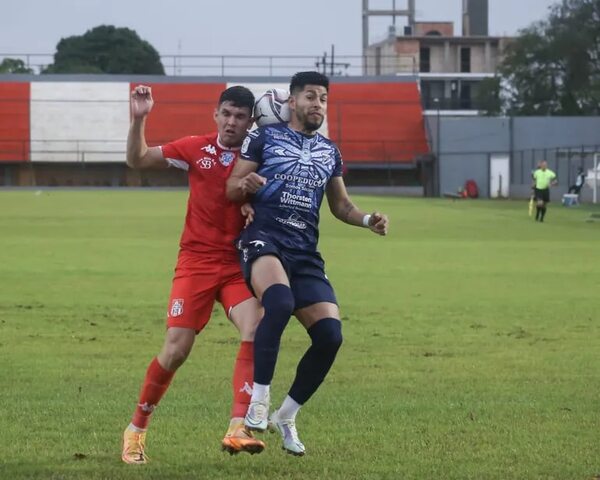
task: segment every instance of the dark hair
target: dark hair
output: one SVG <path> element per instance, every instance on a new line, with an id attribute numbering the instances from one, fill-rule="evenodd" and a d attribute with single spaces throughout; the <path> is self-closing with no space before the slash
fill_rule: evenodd
<path id="1" fill-rule="evenodd" d="M 329 88 L 329 81 L 328 77 L 316 71 L 305 71 L 296 73 L 292 78 L 290 84 L 290 93 L 293 94 L 298 91 L 303 90 L 306 85 L 317 85 L 325 87 L 328 92 Z"/>
<path id="2" fill-rule="evenodd" d="M 228 88 L 221 93 L 218 103 L 219 107 L 223 102 L 231 102 L 235 107 L 242 108 L 247 107 L 252 115 L 255 101 L 253 93 L 247 88 L 243 86 L 234 86 Z"/>

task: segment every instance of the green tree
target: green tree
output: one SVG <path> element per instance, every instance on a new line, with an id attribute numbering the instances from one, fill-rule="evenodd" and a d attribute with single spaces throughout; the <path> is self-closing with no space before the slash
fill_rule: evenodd
<path id="1" fill-rule="evenodd" d="M 536 23 L 521 31 L 519 36 L 505 49 L 505 56 L 498 70 L 498 81 L 502 86 L 500 94 L 497 98 L 502 98 L 501 110 L 509 114 L 528 115 L 596 115 L 600 113 L 600 0 L 563 0 L 551 8 L 548 18 Z M 493 84 L 482 87 L 482 95 L 492 95 Z"/>
<path id="2" fill-rule="evenodd" d="M 0 65 L 0 73 L 13 73 L 32 74 L 34 73 L 32 69 L 27 67 L 26 66 L 23 60 L 19 59 L 9 58 L 4 58 Z"/>
<path id="3" fill-rule="evenodd" d="M 494 116 L 500 114 L 502 110 L 501 95 L 501 85 L 500 78 L 496 76 L 492 78 L 486 78 L 479 83 L 475 92 L 475 102 L 480 112 L 488 116 Z"/>
<path id="4" fill-rule="evenodd" d="M 83 36 L 73 36 L 61 39 L 57 46 L 57 50 L 54 56 L 54 63 L 48 66 L 42 73 L 99 73 L 122 74 L 157 74 L 164 75 L 164 69 L 157 51 L 152 45 L 138 36 L 136 32 L 127 28 L 118 28 L 113 26 L 101 25 L 87 31 Z"/>

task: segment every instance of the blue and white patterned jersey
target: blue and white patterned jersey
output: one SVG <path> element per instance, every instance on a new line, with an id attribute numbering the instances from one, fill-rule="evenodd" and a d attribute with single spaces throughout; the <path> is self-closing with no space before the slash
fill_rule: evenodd
<path id="1" fill-rule="evenodd" d="M 255 194 L 252 205 L 255 210 L 254 222 L 243 232 L 242 237 L 260 232 L 265 233 L 284 248 L 316 253 L 318 240 L 319 211 L 328 182 L 334 176 L 342 176 L 342 161 L 340 153 L 335 144 L 318 133 L 311 136 L 295 131 L 283 123 L 259 128 L 249 133 L 244 142 L 241 151 L 241 158 L 258 163 L 257 173 L 267 179 L 266 184 Z"/>

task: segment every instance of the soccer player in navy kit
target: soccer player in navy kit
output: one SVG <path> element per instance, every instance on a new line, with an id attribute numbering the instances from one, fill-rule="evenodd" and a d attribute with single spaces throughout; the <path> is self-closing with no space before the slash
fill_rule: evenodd
<path id="1" fill-rule="evenodd" d="M 250 430 L 263 431 L 269 426 L 278 430 L 283 438 L 283 448 L 294 455 L 303 455 L 306 449 L 299 439 L 295 425 L 295 417 L 300 408 L 317 390 L 333 363 L 342 341 L 340 316 L 334 291 L 324 272 L 324 263 L 317 249 L 319 210 L 324 194 L 334 216 L 348 224 L 365 227 L 380 235 L 386 235 L 388 223 L 386 216 L 376 212 L 370 215 L 359 210 L 349 198 L 342 177 L 342 159 L 339 151 L 333 143 L 317 132 L 326 115 L 329 79 L 318 72 L 299 72 L 291 79 L 289 104 L 291 113 L 290 122 L 258 128 L 247 136 L 242 147 L 241 155 L 227 183 L 227 197 L 235 201 L 251 200 L 255 212 L 253 220 L 242 233 L 237 243 L 245 278 L 264 308 L 264 315 L 256 332 L 254 346 L 255 366 L 253 392 L 245 423 Z M 312 343 L 298 364 L 296 376 L 290 389 L 280 408 L 269 417 L 270 389 L 282 334 L 293 313 L 307 330 Z"/>

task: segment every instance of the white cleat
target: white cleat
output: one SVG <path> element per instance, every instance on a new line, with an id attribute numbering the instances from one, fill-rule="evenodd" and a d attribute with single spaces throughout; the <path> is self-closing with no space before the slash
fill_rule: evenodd
<path id="1" fill-rule="evenodd" d="M 299 439 L 295 424 L 295 420 L 291 419 L 281 419 L 278 415 L 278 411 L 274 411 L 269 420 L 269 429 L 273 432 L 277 431 L 281 434 L 283 441 L 282 449 L 295 456 L 303 456 L 305 453 L 305 447 Z"/>
<path id="2" fill-rule="evenodd" d="M 248 410 L 244 419 L 244 423 L 247 429 L 253 431 L 263 432 L 268 428 L 269 406 L 269 396 L 263 402 L 251 402 L 248 408 Z"/>

